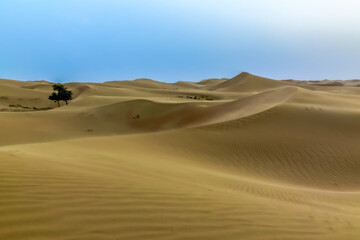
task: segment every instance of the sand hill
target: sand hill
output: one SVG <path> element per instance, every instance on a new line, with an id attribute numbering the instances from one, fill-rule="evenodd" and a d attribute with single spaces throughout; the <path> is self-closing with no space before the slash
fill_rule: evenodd
<path id="1" fill-rule="evenodd" d="M 351 239 L 360 239 L 360 93 L 356 80 L 341 82 L 315 82 L 279 81 L 243 73 L 231 79 L 210 79 L 195 83 L 188 82 L 164 83 L 148 79 L 94 83 L 67 83 L 67 87 L 73 91 L 74 97 L 70 104 L 59 108 L 47 99 L 51 92 L 51 83 L 44 81 L 28 82 L 0 79 L 0 240 L 46 240 L 173 239 Z"/>
<path id="2" fill-rule="evenodd" d="M 287 84 L 283 82 L 270 79 L 257 76 L 251 74 L 246 72 L 242 72 L 242 73 L 238 75 L 233 78 L 212 87 L 211 89 L 213 90 L 217 90 L 233 92 L 235 91 L 238 92 L 238 91 L 247 92 L 260 91 L 268 89 L 287 85 Z"/>

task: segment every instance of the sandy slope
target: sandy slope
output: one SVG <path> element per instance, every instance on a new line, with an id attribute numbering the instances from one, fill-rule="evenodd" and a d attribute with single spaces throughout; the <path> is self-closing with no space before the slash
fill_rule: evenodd
<path id="1" fill-rule="evenodd" d="M 75 98 L 70 105 L 59 108 L 47 100 L 52 83 L 0 80 L 0 239 L 12 240 L 65 239 L 103 240 L 114 239 L 360 239 L 360 101 L 359 88 L 351 86 L 321 86 L 292 82 L 280 82 L 243 73 L 233 79 L 210 79 L 198 83 L 180 82 L 173 84 L 161 83 L 147 79 L 99 83 L 71 83 L 67 86 L 74 91 Z"/>

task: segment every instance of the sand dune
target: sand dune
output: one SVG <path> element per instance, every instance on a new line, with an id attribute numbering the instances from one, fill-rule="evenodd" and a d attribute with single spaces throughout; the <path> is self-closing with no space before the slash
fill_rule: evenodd
<path id="1" fill-rule="evenodd" d="M 266 90 L 267 89 L 288 85 L 288 83 L 283 82 L 270 79 L 257 76 L 251 74 L 246 72 L 243 72 L 233 78 L 212 87 L 211 89 L 213 90 L 217 90 L 234 92 L 241 91 L 245 92 Z"/>
<path id="2" fill-rule="evenodd" d="M 69 105 L 58 108 L 46 98 L 51 93 L 51 83 L 0 80 L 0 239 L 12 240 L 69 239 L 99 240 L 122 239 L 360 239 L 360 91 L 355 85 L 318 85 L 292 81 L 283 82 L 243 73 L 231 79 L 210 79 L 198 83 L 180 82 L 172 84 L 145 79 L 99 83 L 70 83 L 66 86 L 74 92 L 74 99 Z"/>
<path id="3" fill-rule="evenodd" d="M 226 81 L 230 79 L 223 78 L 219 79 L 217 78 L 213 78 L 211 79 L 206 79 L 199 82 L 198 84 L 207 86 L 211 87 L 217 85 Z"/>

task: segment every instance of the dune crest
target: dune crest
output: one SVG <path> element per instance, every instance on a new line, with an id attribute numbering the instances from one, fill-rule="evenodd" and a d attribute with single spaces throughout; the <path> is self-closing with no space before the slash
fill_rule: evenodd
<path id="1" fill-rule="evenodd" d="M 251 74 L 247 72 L 243 72 L 233 78 L 219 84 L 211 88 L 213 90 L 217 90 L 233 92 L 242 91 L 244 92 L 249 91 L 258 91 L 289 85 L 283 82 L 257 76 Z"/>

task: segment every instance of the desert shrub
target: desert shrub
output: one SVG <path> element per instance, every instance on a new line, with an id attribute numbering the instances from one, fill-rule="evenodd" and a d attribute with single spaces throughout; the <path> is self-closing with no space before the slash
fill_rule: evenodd
<path id="1" fill-rule="evenodd" d="M 65 101 L 66 105 L 68 105 L 68 101 L 72 100 L 72 91 L 68 90 L 63 84 L 57 83 L 52 86 L 54 92 L 50 95 L 48 99 L 58 103 L 58 107 L 60 107 L 60 101 Z"/>

